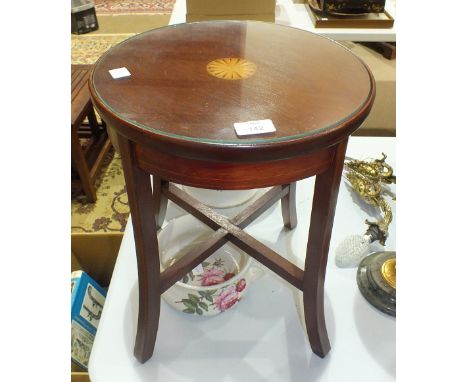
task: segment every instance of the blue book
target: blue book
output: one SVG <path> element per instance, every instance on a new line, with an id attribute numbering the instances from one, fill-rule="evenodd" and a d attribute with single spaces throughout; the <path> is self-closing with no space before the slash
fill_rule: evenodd
<path id="1" fill-rule="evenodd" d="M 72 360 L 83 368 L 87 370 L 89 357 L 91 352 L 93 342 L 99 323 L 106 295 L 106 291 L 86 273 L 82 271 L 76 271 L 71 273 L 71 352 Z"/>

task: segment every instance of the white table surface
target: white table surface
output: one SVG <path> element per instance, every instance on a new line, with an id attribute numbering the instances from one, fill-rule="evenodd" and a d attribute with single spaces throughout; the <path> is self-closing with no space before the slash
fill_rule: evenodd
<path id="1" fill-rule="evenodd" d="M 245 382 L 266 381 L 270 382 L 341 381 L 395 381 L 395 319 L 378 311 L 363 298 L 356 283 L 356 269 L 340 269 L 334 264 L 334 249 L 348 235 L 365 233 L 368 206 L 354 203 L 351 192 L 342 181 L 339 194 L 331 243 L 325 286 L 325 314 L 332 351 L 323 360 L 311 352 L 302 322 L 301 292 L 268 271 L 250 287 L 243 300 L 234 308 L 214 317 L 197 317 L 175 311 L 162 299 L 159 330 L 153 357 L 142 365 L 133 356 L 138 306 L 136 261 L 131 220 L 127 225 L 104 307 L 89 363 L 89 374 L 93 382 L 148 381 L 185 382 L 191 381 L 216 382 L 240 381 Z M 313 192 L 314 177 L 298 182 L 297 189 L 298 226 L 292 232 L 283 229 L 279 202 L 247 228 L 248 232 L 299 266 L 303 267 Z M 358 159 L 380 158 L 380 152 L 388 154 L 387 162 L 395 168 L 395 138 L 377 138 L 351 137 L 346 154 Z M 395 202 L 390 201 L 394 215 L 389 231 L 386 250 L 395 250 Z M 171 204 L 168 211 L 169 217 L 182 213 Z"/>
<path id="2" fill-rule="evenodd" d="M 386 0 L 386 10 L 395 20 L 394 24 L 392 28 L 315 28 L 312 22 L 308 4 L 296 3 L 292 0 L 277 0 L 276 9 L 276 23 L 293 27 L 313 32 L 330 38 L 337 41 L 380 41 L 391 42 L 396 41 L 396 28 L 397 24 L 396 15 L 396 0 Z M 176 0 L 170 20 L 170 25 L 186 22 L 186 0 Z"/>

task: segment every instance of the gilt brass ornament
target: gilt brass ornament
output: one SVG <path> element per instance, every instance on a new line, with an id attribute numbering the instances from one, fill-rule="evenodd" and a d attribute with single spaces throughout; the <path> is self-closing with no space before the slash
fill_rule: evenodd
<path id="1" fill-rule="evenodd" d="M 382 152 L 382 158 L 368 161 L 358 160 L 351 158 L 346 158 L 344 166 L 344 176 L 357 194 L 367 203 L 381 210 L 383 217 L 377 221 L 370 221 L 366 219 L 365 223 L 369 226 L 364 235 L 353 235 L 346 238 L 343 242 L 338 245 L 335 258 L 336 264 L 340 267 L 356 267 L 362 259 L 370 253 L 370 243 L 378 240 L 384 246 L 388 235 L 388 229 L 393 217 L 391 208 L 384 197 L 384 185 L 396 183 L 396 177 L 394 176 L 392 167 L 385 162 L 386 155 Z"/>
<path id="2" fill-rule="evenodd" d="M 241 58 L 222 58 L 214 60 L 208 63 L 206 68 L 209 74 L 217 78 L 228 80 L 236 80 L 245 79 L 252 76 L 256 72 L 257 68 L 255 64 L 245 59 Z"/>
<path id="3" fill-rule="evenodd" d="M 370 161 L 363 161 L 352 159 L 345 161 L 345 175 L 355 191 L 359 194 L 364 201 L 376 207 L 380 208 L 383 214 L 383 218 L 376 222 L 366 221 L 370 228 L 376 227 L 376 238 L 384 246 L 388 233 L 388 229 L 393 217 L 390 205 L 385 200 L 382 194 L 382 184 L 387 184 L 396 183 L 396 177 L 394 176 L 392 167 L 385 163 L 386 155 L 382 152 L 382 159 L 378 159 Z"/>

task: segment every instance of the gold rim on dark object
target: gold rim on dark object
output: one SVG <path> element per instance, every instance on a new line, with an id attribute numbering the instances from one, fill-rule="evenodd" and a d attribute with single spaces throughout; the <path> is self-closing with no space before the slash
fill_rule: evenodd
<path id="1" fill-rule="evenodd" d="M 238 80 L 247 78 L 252 76 L 256 72 L 257 68 L 255 64 L 245 59 L 241 58 L 222 58 L 214 60 L 208 63 L 206 68 L 209 74 L 217 78 L 228 80 Z"/>
<path id="2" fill-rule="evenodd" d="M 392 258 L 385 261 L 382 265 L 381 270 L 381 274 L 383 278 L 392 288 L 396 288 L 396 258 Z"/>

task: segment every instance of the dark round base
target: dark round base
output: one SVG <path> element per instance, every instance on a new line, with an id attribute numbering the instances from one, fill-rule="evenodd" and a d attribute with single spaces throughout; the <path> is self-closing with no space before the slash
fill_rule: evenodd
<path id="1" fill-rule="evenodd" d="M 396 252 L 392 251 L 386 251 L 384 252 L 377 252 L 364 258 L 359 265 L 357 272 L 357 282 L 359 289 L 366 300 L 379 310 L 389 315 L 396 316 L 396 289 L 391 287 L 383 278 L 381 274 L 381 269 L 384 262 L 389 259 L 396 257 Z"/>

